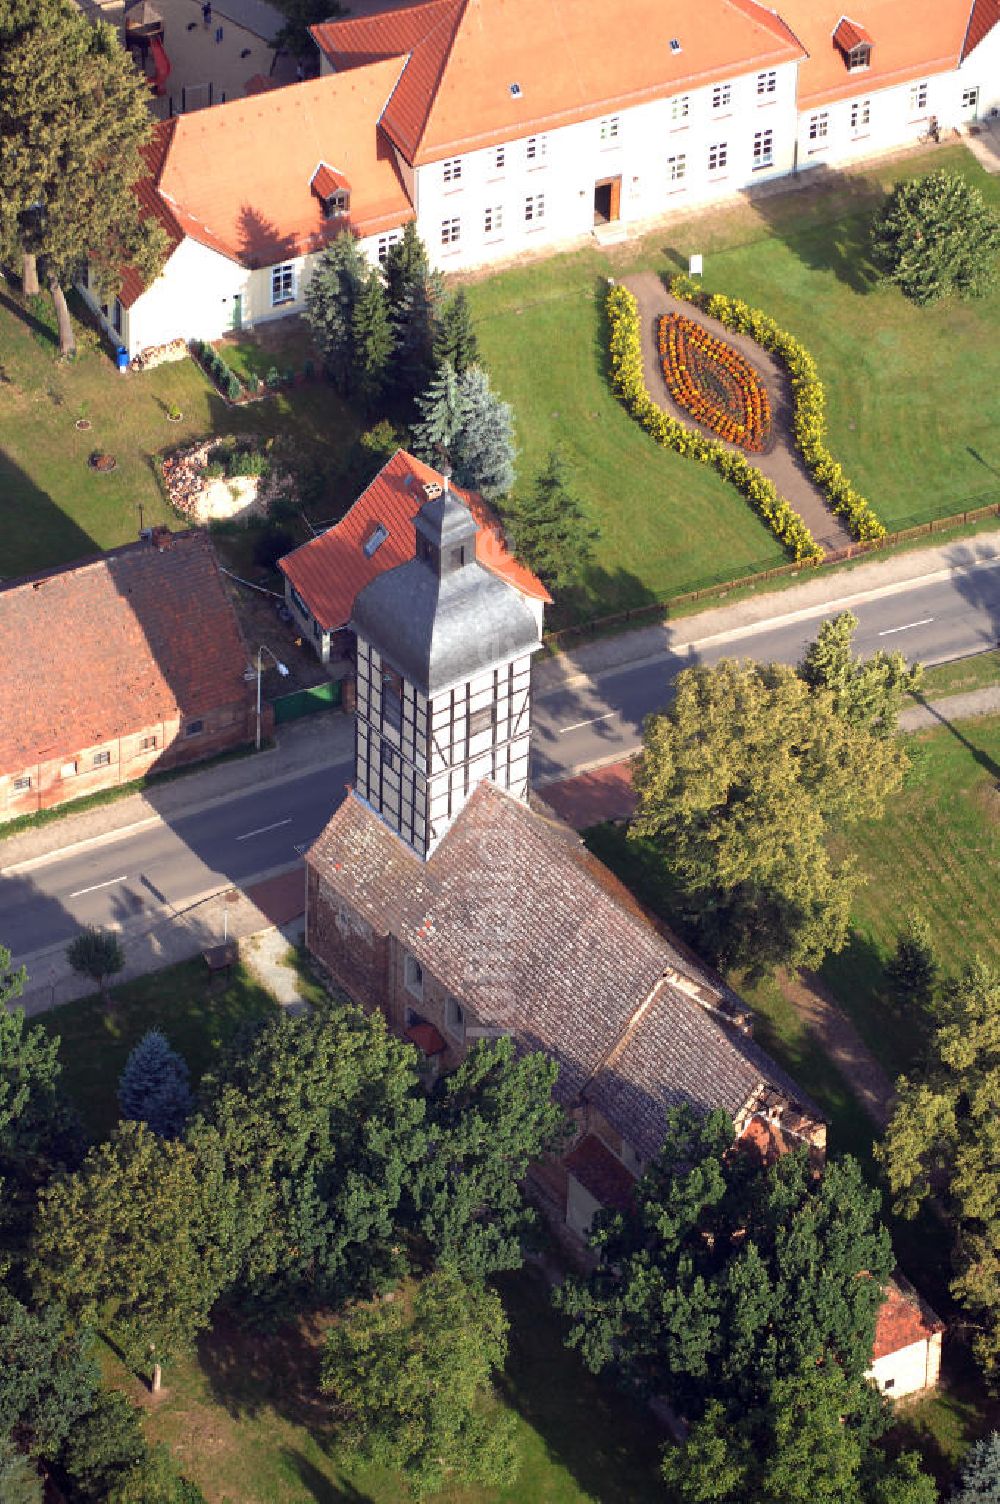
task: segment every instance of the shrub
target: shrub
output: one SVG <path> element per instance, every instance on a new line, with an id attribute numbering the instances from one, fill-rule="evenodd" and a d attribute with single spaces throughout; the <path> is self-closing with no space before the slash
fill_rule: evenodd
<path id="1" fill-rule="evenodd" d="M 270 469 L 270 463 L 265 455 L 254 450 L 238 449 L 233 452 L 226 465 L 226 473 L 228 477 L 264 476 L 268 474 Z"/>
<path id="2" fill-rule="evenodd" d="M 644 378 L 637 299 L 625 288 L 616 284 L 608 290 L 607 309 L 610 327 L 610 355 L 614 387 L 627 409 L 644 426 L 658 444 L 711 466 L 745 495 L 796 562 L 817 562 L 824 556 L 807 527 L 785 498 L 779 496 L 774 484 L 741 455 L 733 453 L 720 443 L 687 428 L 657 405 L 647 391 Z"/>
<path id="3" fill-rule="evenodd" d="M 237 401 L 242 396 L 243 390 L 242 385 L 235 373 L 230 372 L 226 379 L 225 386 L 225 395 L 232 401 Z"/>
<path id="4" fill-rule="evenodd" d="M 885 282 L 898 286 L 904 296 L 921 306 L 953 292 L 963 298 L 984 297 L 997 283 L 1000 249 L 1000 215 L 986 203 L 980 190 L 958 173 L 938 171 L 896 183 L 881 211 L 874 216 L 871 229 L 872 257 Z"/>
<path id="5" fill-rule="evenodd" d="M 273 366 L 266 372 L 265 382 L 267 387 L 272 390 L 276 390 L 280 388 L 282 379 L 277 367 Z"/>
<path id="6" fill-rule="evenodd" d="M 794 404 L 793 439 L 816 484 L 824 491 L 834 512 L 843 517 L 850 531 L 858 541 L 875 541 L 885 538 L 888 532 L 869 503 L 851 484 L 843 470 L 826 447 L 825 394 L 813 357 L 795 337 L 781 328 L 772 317 L 740 300 L 721 294 L 708 295 L 686 274 L 673 278 L 669 287 L 674 296 L 692 303 L 732 331 L 749 336 L 764 349 L 781 359 L 790 375 Z"/>
<path id="7" fill-rule="evenodd" d="M 225 474 L 225 466 L 220 460 L 212 459 L 206 463 L 203 473 L 205 478 L 209 480 L 222 479 Z"/>

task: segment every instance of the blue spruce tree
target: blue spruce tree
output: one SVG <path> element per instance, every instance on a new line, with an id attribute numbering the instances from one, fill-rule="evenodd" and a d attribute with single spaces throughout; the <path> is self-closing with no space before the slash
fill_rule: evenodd
<path id="1" fill-rule="evenodd" d="M 147 1032 L 130 1053 L 119 1082 L 118 1098 L 122 1116 L 127 1119 L 146 1122 L 152 1131 L 163 1137 L 176 1137 L 181 1133 L 192 1105 L 188 1068 L 184 1060 L 171 1046 L 161 1031 L 154 1029 Z"/>
<path id="2" fill-rule="evenodd" d="M 970 1448 L 961 1471 L 959 1485 L 953 1497 L 953 1504 L 1000 1504 L 1000 1433 L 993 1431 L 990 1435 L 978 1441 Z"/>

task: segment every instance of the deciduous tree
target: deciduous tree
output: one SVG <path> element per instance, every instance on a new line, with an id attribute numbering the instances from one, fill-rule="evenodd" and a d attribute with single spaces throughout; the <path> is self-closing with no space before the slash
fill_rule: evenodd
<path id="1" fill-rule="evenodd" d="M 582 506 L 569 487 L 566 466 L 557 452 L 551 451 L 546 465 L 530 488 L 515 498 L 507 510 L 515 552 L 551 589 L 558 590 L 577 583 L 592 557 L 592 544 L 599 534 L 590 524 Z"/>
<path id="2" fill-rule="evenodd" d="M 511 491 L 515 481 L 514 461 L 516 452 L 513 435 L 513 409 L 492 391 L 488 377 L 481 367 L 471 364 L 459 378 L 459 388 L 464 408 L 464 419 L 454 442 L 453 464 L 456 483 L 493 501 L 505 496 Z"/>
<path id="3" fill-rule="evenodd" d="M 401 1300 L 393 1304 L 356 1308 L 329 1333 L 324 1354 L 321 1387 L 335 1398 L 345 1416 L 347 1434 L 356 1451 L 374 1461 L 402 1470 L 419 1497 L 452 1482 L 498 1486 L 512 1482 L 517 1468 L 512 1442 L 513 1417 L 492 1402 L 491 1386 L 494 1373 L 502 1367 L 507 1350 L 507 1323 L 498 1296 L 479 1285 L 466 1285 L 450 1270 L 430 1274 L 416 1289 L 408 1315 Z"/>
<path id="4" fill-rule="evenodd" d="M 598 1214 L 590 1241 L 602 1260 L 590 1276 L 569 1278 L 556 1298 L 573 1322 L 568 1339 L 595 1372 L 609 1367 L 642 1392 L 666 1394 L 684 1415 L 698 1416 L 712 1400 L 743 1409 L 767 1403 L 775 1382 L 798 1375 L 820 1361 L 835 1363 L 848 1381 L 861 1380 L 871 1361 L 876 1317 L 893 1263 L 889 1236 L 879 1219 L 879 1194 L 867 1185 L 853 1159 L 832 1159 L 818 1178 L 801 1150 L 765 1166 L 754 1150 L 734 1149 L 733 1125 L 719 1111 L 702 1118 L 691 1108 L 670 1109 L 664 1147 L 637 1185 L 633 1211 Z"/>
<path id="5" fill-rule="evenodd" d="M 89 925 L 79 932 L 67 948 L 67 958 L 72 969 L 94 981 L 107 1000 L 107 984 L 110 978 L 124 969 L 125 957 L 121 942 L 113 932 Z"/>
<path id="6" fill-rule="evenodd" d="M 202 1127 L 190 1143 L 160 1139 L 143 1124 L 123 1122 L 109 1141 L 90 1150 L 79 1172 L 54 1181 L 41 1192 L 33 1246 L 33 1275 L 40 1298 L 61 1300 L 80 1321 L 108 1324 L 138 1369 L 152 1368 L 154 1390 L 158 1387 L 160 1363 L 186 1349 L 208 1321 L 214 1303 L 233 1278 L 236 1186 L 226 1176 L 223 1156 L 216 1136 Z"/>
<path id="7" fill-rule="evenodd" d="M 86 1411 L 100 1382 L 100 1372 L 92 1352 L 92 1340 L 87 1330 L 70 1330 L 65 1311 L 55 1303 L 33 1310 L 0 1288 L 0 1437 L 14 1436 L 20 1449 L 31 1456 L 53 1460 L 63 1447 L 81 1415 Z"/>
<path id="8" fill-rule="evenodd" d="M 959 173 L 940 170 L 898 182 L 871 224 L 872 259 L 885 281 L 899 287 L 904 296 L 921 305 L 952 293 L 964 298 L 983 297 L 996 285 L 1000 252 L 1000 214 L 987 205 L 980 190 Z"/>
<path id="9" fill-rule="evenodd" d="M 355 313 L 369 278 L 367 262 L 353 234 L 346 232 L 337 236 L 319 258 L 305 291 L 305 316 L 329 376 L 342 393 L 351 390 L 355 372 Z"/>
<path id="10" fill-rule="evenodd" d="M 96 286 L 109 293 L 118 286 L 123 265 L 133 265 L 148 279 L 156 273 L 167 251 L 162 227 L 142 215 L 133 187 L 147 171 L 140 152 L 154 130 L 147 104 L 148 88 L 109 24 L 94 24 L 67 0 L 2 0 L 0 7 L 0 249 L 5 256 L 25 259 L 25 290 L 33 290 L 36 257 L 57 308 L 62 353 L 71 353 L 75 343 L 64 290 L 89 261 Z"/>
<path id="11" fill-rule="evenodd" d="M 433 1262 L 453 1268 L 466 1278 L 482 1279 L 495 1272 L 520 1267 L 524 1237 L 537 1218 L 533 1209 L 526 1204 L 521 1186 L 530 1163 L 552 1150 L 561 1138 L 564 1118 L 552 1097 L 558 1067 L 540 1052 L 516 1057 L 511 1039 L 476 1045 L 459 1068 L 443 1078 L 429 1100 L 427 1118 L 427 1152 L 408 1178 L 408 1198 L 413 1224 L 425 1240 Z"/>
<path id="12" fill-rule="evenodd" d="M 968 1314 L 976 1329 L 974 1347 L 982 1367 L 994 1381 L 1000 1372 L 1000 1119 L 996 1110 L 1000 1095 L 1000 973 L 978 961 L 958 978 L 940 989 L 936 1006 L 937 1023 L 928 1042 L 925 1070 L 897 1081 L 897 1103 L 879 1154 L 886 1168 L 898 1213 L 912 1217 L 932 1190 L 953 1234 L 953 1294 Z"/>
<path id="13" fill-rule="evenodd" d="M 190 1086 L 190 1075 L 186 1062 L 170 1045 L 162 1031 L 153 1028 L 147 1032 L 131 1051 L 119 1081 L 118 1096 L 122 1117 L 129 1120 L 145 1122 L 153 1132 L 162 1137 L 176 1138 L 182 1132 L 193 1102 Z"/>
<path id="14" fill-rule="evenodd" d="M 687 669 L 678 676 L 674 703 L 667 712 L 646 718 L 642 750 L 633 766 L 638 805 L 629 838 L 648 839 L 676 899 L 676 915 L 716 963 L 761 972 L 778 965 L 817 964 L 828 950 L 841 948 L 846 938 L 850 902 L 859 880 L 852 862 L 833 859 L 826 844 L 830 827 L 877 816 L 902 777 L 904 754 L 891 740 L 873 734 L 838 714 L 830 690 L 810 688 L 790 667 L 725 660 L 714 667 Z"/>
<path id="15" fill-rule="evenodd" d="M 911 668 L 901 652 L 878 651 L 865 660 L 853 653 L 853 638 L 859 623 L 853 613 L 847 611 L 824 621 L 817 637 L 811 644 L 800 667 L 800 674 L 812 688 L 825 688 L 831 692 L 836 710 L 852 723 L 884 737 L 895 735 L 904 697 L 918 688 L 922 678 L 922 666 L 918 664 Z"/>

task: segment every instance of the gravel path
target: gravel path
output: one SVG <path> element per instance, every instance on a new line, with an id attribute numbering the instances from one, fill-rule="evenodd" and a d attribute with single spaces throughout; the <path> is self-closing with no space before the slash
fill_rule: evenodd
<path id="1" fill-rule="evenodd" d="M 721 323 L 702 314 L 691 305 L 670 296 L 658 274 L 647 272 L 624 277 L 621 282 L 637 297 L 640 314 L 645 381 L 652 397 L 669 415 L 694 428 L 700 427 L 670 398 L 660 364 L 657 337 L 658 318 L 666 312 L 676 312 L 693 319 L 737 349 L 748 360 L 766 384 L 772 403 L 772 430 L 776 441 L 768 453 L 750 455 L 751 462 L 775 483 L 778 490 L 798 512 L 820 546 L 829 551 L 841 549 L 853 542 L 848 531 L 830 510 L 823 492 L 813 483 L 791 440 L 792 401 L 790 383 L 784 367 L 750 338 L 729 332 Z M 743 452 L 735 445 L 728 446 L 736 452 Z"/>

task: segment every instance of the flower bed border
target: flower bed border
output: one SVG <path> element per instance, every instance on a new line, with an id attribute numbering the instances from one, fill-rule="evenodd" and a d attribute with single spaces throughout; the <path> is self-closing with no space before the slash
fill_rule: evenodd
<path id="1" fill-rule="evenodd" d="M 748 461 L 743 454 L 733 452 L 719 441 L 705 437 L 666 413 L 650 396 L 644 380 L 640 322 L 637 299 L 626 287 L 613 283 L 608 290 L 606 307 L 610 328 L 609 350 L 614 388 L 630 413 L 661 446 L 711 465 L 722 478 L 730 482 L 745 496 L 796 562 L 819 562 L 825 556 L 803 520 L 786 499 L 780 496 L 773 482 Z"/>
<path id="2" fill-rule="evenodd" d="M 673 296 L 696 307 L 732 331 L 748 336 L 765 350 L 781 359 L 788 373 L 793 393 L 793 435 L 795 444 L 815 482 L 827 496 L 833 512 L 843 517 L 853 537 L 859 541 L 876 541 L 887 537 L 887 530 L 868 500 L 856 490 L 826 446 L 825 393 L 814 358 L 795 336 L 780 327 L 771 316 L 739 299 L 705 292 L 688 274 L 677 274 L 668 286 Z"/>

